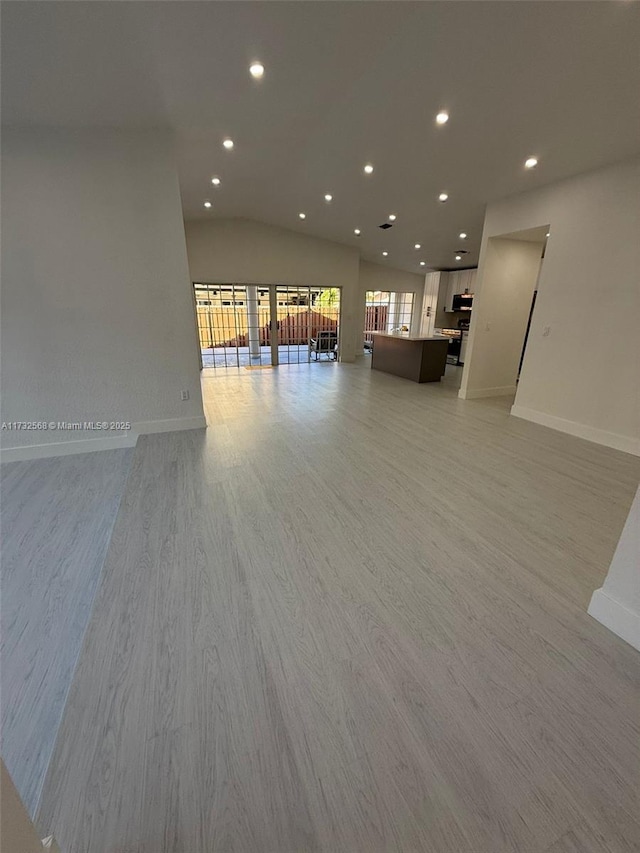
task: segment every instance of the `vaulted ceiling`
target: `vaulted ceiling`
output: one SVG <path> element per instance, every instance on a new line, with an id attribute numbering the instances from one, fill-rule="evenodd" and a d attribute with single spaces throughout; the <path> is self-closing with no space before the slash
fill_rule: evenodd
<path id="1" fill-rule="evenodd" d="M 2 119 L 8 124 L 169 128 L 175 132 L 184 218 L 247 217 L 360 247 L 365 258 L 416 272 L 476 264 L 485 203 L 633 155 L 640 149 L 640 58 L 640 4 L 621 2 L 266 2 L 24 2 L 2 6 Z M 256 58 L 266 66 L 262 80 L 254 80 L 247 69 Z M 450 113 L 448 123 L 438 126 L 434 116 L 443 109 Z M 540 161 L 533 170 L 524 169 L 524 160 L 533 154 Z M 378 229 L 391 213 L 398 216 L 390 230 Z M 225 137 L 234 139 L 233 151 L 222 148 Z M 459 247 L 468 251 L 458 263 L 453 256 Z M 362 171 L 366 162 L 375 166 L 371 176 Z M 445 204 L 437 200 L 441 191 L 450 196 Z M 210 184 L 213 175 L 220 176 L 220 187 Z"/>

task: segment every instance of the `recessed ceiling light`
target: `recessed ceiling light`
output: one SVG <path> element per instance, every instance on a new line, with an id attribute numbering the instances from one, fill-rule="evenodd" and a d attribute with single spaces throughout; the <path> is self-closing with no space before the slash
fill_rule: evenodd
<path id="1" fill-rule="evenodd" d="M 260 79 L 264 74 L 264 67 L 262 63 L 257 61 L 252 63 L 249 69 L 251 75 L 256 79 Z"/>
<path id="2" fill-rule="evenodd" d="M 447 201 L 449 197 L 447 193 L 443 192 L 444 193 L 440 193 L 438 198 L 440 202 L 445 202 Z"/>
<path id="3" fill-rule="evenodd" d="M 333 198 L 334 197 L 330 194 L 326 194 L 325 193 L 324 198 L 326 202 L 331 202 Z"/>
<path id="4" fill-rule="evenodd" d="M 420 266 L 425 266 L 426 264 L 426 262 L 424 261 L 420 261 Z"/>
<path id="5" fill-rule="evenodd" d="M 234 144 L 233 140 L 229 138 L 225 138 L 222 143 L 224 148 L 228 150 L 229 150 L 233 149 L 234 145 Z"/>
<path id="6" fill-rule="evenodd" d="M 304 220 L 306 218 L 306 214 L 304 212 L 300 212 L 298 215 L 300 219 Z"/>
<path id="7" fill-rule="evenodd" d="M 364 171 L 367 175 L 373 173 L 374 169 L 373 165 L 369 163 L 364 166 Z"/>
<path id="8" fill-rule="evenodd" d="M 538 163 L 538 159 L 535 157 L 529 157 L 525 162 L 525 168 L 530 169 L 536 167 Z"/>
<path id="9" fill-rule="evenodd" d="M 221 182 L 221 180 L 219 177 L 215 176 L 213 178 L 212 176 L 211 183 L 215 186 L 219 186 Z"/>
<path id="10" fill-rule="evenodd" d="M 388 220 L 392 222 L 396 220 L 397 218 L 398 217 L 394 214 L 390 214 L 388 217 Z"/>
<path id="11" fill-rule="evenodd" d="M 415 244 L 414 245 L 414 249 L 419 250 L 421 248 L 421 244 L 417 243 Z"/>
<path id="12" fill-rule="evenodd" d="M 445 111 L 442 111 L 437 114 L 436 119 L 436 123 L 440 125 L 445 125 L 449 118 L 449 114 Z"/>
<path id="13" fill-rule="evenodd" d="M 361 234 L 361 230 L 359 228 L 355 228 L 357 229 L 354 229 L 354 233 L 357 237 L 358 236 Z"/>
<path id="14" fill-rule="evenodd" d="M 205 201 L 204 203 L 204 207 L 208 209 L 212 207 L 212 203 L 209 201 Z"/>
<path id="15" fill-rule="evenodd" d="M 384 251 L 383 250 L 382 255 L 386 257 L 387 255 L 388 257 L 388 251 Z"/>
<path id="16" fill-rule="evenodd" d="M 550 237 L 550 231 L 546 233 L 546 236 L 547 238 Z"/>
<path id="17" fill-rule="evenodd" d="M 460 261 L 462 258 L 462 256 L 460 255 L 456 255 L 455 257 L 456 261 Z"/>
<path id="18" fill-rule="evenodd" d="M 460 232 L 459 237 L 461 239 L 466 239 L 467 237 L 467 233 L 465 232 Z"/>

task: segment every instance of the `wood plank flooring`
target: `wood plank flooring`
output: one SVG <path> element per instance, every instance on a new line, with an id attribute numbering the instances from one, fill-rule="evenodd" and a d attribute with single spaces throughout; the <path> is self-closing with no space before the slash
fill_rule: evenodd
<path id="1" fill-rule="evenodd" d="M 2 556 L 1 639 L 2 668 L 1 679 L 2 755 L 29 813 L 35 813 L 99 579 L 131 461 L 133 450 L 114 450 L 105 452 L 4 464 L 2 468 Z"/>
<path id="2" fill-rule="evenodd" d="M 640 846 L 637 815 L 640 655 L 585 614 L 591 591 L 601 585 L 640 477 L 639 459 L 508 417 L 508 400 L 461 401 L 456 397 L 456 369 L 443 384 L 425 386 L 370 371 L 366 361 L 356 365 L 307 365 L 204 379 L 209 430 L 147 436 L 138 443 L 43 794 L 39 820 L 68 853 L 480 853 L 624 853 Z"/>

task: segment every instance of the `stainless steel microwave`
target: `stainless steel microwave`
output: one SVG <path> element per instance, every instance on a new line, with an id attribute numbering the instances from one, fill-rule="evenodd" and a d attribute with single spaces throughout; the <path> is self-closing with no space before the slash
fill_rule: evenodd
<path id="1" fill-rule="evenodd" d="M 473 294 L 465 293 L 461 294 L 453 295 L 453 300 L 452 309 L 455 311 L 467 311 L 472 309 L 473 298 Z"/>

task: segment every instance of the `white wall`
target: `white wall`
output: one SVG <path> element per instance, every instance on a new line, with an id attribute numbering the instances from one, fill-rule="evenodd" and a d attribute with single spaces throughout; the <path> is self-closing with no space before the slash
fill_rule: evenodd
<path id="1" fill-rule="evenodd" d="M 469 348 L 473 347 L 472 357 L 466 356 L 460 395 L 466 398 L 515 394 L 518 371 L 534 291 L 540 267 L 543 244 L 503 238 L 491 238 L 485 248 L 481 298 L 474 298 Z"/>
<path id="2" fill-rule="evenodd" d="M 540 277 L 537 301 L 513 414 L 610 446 L 640 455 L 640 396 L 638 392 L 640 295 L 640 241 L 638 237 L 638 200 L 640 196 L 640 158 L 630 160 L 489 205 L 485 220 L 473 313 L 482 311 L 488 243 L 492 237 L 549 224 L 551 232 Z M 470 375 L 480 328 L 474 317 L 465 374 Z M 548 336 L 542 336 L 546 325 L 552 329 Z"/>
<path id="3" fill-rule="evenodd" d="M 2 131 L 2 421 L 131 421 L 141 432 L 204 425 L 194 320 L 177 176 L 172 159 L 170 140 L 161 133 L 26 130 Z M 132 442 L 132 436 L 111 438 L 113 433 L 81 432 L 3 432 L 3 448 L 41 446 L 30 455 L 50 455 L 58 442 L 60 452 Z M 3 452 L 3 458 L 25 458 L 26 452 Z M 190 401 L 180 402 L 180 390 L 189 389 Z"/>
<path id="4" fill-rule="evenodd" d="M 355 351 L 355 330 L 361 319 L 358 282 L 359 268 L 359 254 L 357 249 L 284 229 L 245 219 L 217 219 L 210 222 L 199 220 L 185 224 L 190 275 L 193 281 L 299 285 L 312 286 L 342 286 L 342 315 L 341 360 L 353 362 Z"/>
<path id="5" fill-rule="evenodd" d="M 383 265 L 361 260 L 360 265 L 360 286 L 363 293 L 367 290 L 389 292 L 404 292 L 421 293 L 424 287 L 425 275 L 399 270 Z"/>
<path id="6" fill-rule="evenodd" d="M 594 592 L 589 608 L 589 613 L 640 651 L 640 487 L 637 492 L 610 567 L 609 572 L 602 588 Z"/>

